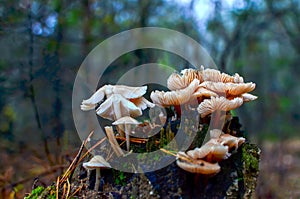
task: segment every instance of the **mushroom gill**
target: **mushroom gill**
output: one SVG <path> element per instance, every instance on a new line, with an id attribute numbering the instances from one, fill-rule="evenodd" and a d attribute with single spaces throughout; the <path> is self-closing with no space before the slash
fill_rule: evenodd
<path id="1" fill-rule="evenodd" d="M 226 97 L 220 96 L 222 97 L 211 97 L 210 99 L 206 99 L 202 101 L 199 105 L 197 109 L 198 112 L 202 118 L 206 116 L 215 111 L 227 111 L 232 110 L 239 107 L 243 104 L 243 99 L 239 97 L 237 97 L 231 100 L 224 98 Z"/>
<path id="2" fill-rule="evenodd" d="M 192 69 L 185 69 L 180 72 L 180 74 L 176 73 L 176 72 L 171 74 L 167 81 L 167 87 L 171 90 L 178 90 L 186 88 L 187 86 L 191 84 L 191 83 L 194 79 L 198 79 L 200 83 L 203 82 L 203 68 L 202 66 L 200 70 Z"/>
<path id="3" fill-rule="evenodd" d="M 204 81 L 220 82 L 227 83 L 231 82 L 234 83 L 244 83 L 243 77 L 239 76 L 239 74 L 235 73 L 236 74 L 232 76 L 225 73 L 221 73 L 220 71 L 214 69 L 206 68 L 203 73 L 203 77 Z"/>
<path id="4" fill-rule="evenodd" d="M 199 80 L 195 79 L 185 88 L 180 90 L 170 91 L 165 92 L 163 91 L 157 91 L 157 90 L 151 93 L 150 97 L 155 104 L 158 104 L 162 106 L 179 105 L 186 103 L 192 99 L 192 96 L 195 91 L 198 87 L 199 83 Z"/>
<path id="5" fill-rule="evenodd" d="M 247 83 L 237 83 L 227 82 L 229 83 L 220 82 L 206 81 L 202 83 L 201 82 L 200 87 L 203 87 L 220 95 L 224 95 L 224 93 L 226 97 L 234 96 L 238 96 L 252 91 L 255 89 L 256 84 L 251 82 Z"/>

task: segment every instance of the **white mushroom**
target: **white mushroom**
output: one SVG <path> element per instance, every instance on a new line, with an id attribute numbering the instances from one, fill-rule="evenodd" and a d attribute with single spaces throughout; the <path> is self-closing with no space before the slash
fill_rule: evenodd
<path id="1" fill-rule="evenodd" d="M 142 110 L 138 107 L 132 102 L 123 97 L 122 95 L 118 94 L 112 94 L 111 96 L 102 103 L 96 111 L 98 115 L 99 115 L 104 118 L 114 121 L 124 116 L 129 116 L 136 117 L 142 115 Z"/>
<path id="2" fill-rule="evenodd" d="M 243 99 L 238 97 L 234 98 L 233 100 L 229 100 L 224 97 L 211 97 L 211 99 L 207 99 L 203 100 L 204 101 L 200 103 L 197 109 L 202 118 L 203 117 L 204 117 L 215 111 L 227 111 L 232 110 L 239 107 L 243 104 Z"/>
<path id="3" fill-rule="evenodd" d="M 255 100 L 259 97 L 256 96 L 248 93 L 245 93 L 240 96 L 242 97 L 244 102 L 247 102 Z"/>
<path id="4" fill-rule="evenodd" d="M 137 87 L 133 87 L 122 85 L 104 85 L 104 86 L 97 90 L 89 99 L 85 100 L 82 101 L 81 109 L 84 110 L 91 110 L 95 108 L 96 104 L 101 102 L 104 99 L 105 95 L 107 99 L 108 98 L 113 94 L 119 94 L 123 96 L 124 98 L 129 99 L 139 98 L 143 96 L 146 92 L 147 88 L 147 86 Z"/>
<path id="5" fill-rule="evenodd" d="M 101 156 L 100 155 L 96 155 L 88 162 L 83 163 L 83 167 L 88 170 L 91 170 L 96 169 L 96 178 L 94 190 L 95 188 L 96 192 L 99 188 L 101 175 L 100 170 L 102 168 L 111 168 L 110 164 Z"/>
<path id="6" fill-rule="evenodd" d="M 131 125 L 137 125 L 141 123 L 139 122 L 133 118 L 128 116 L 124 116 L 126 117 L 123 117 L 119 119 L 112 123 L 114 125 L 124 125 L 125 127 L 124 132 L 125 130 L 126 138 L 126 145 L 127 151 L 129 151 L 130 145 L 130 137 L 129 137 L 132 132 L 131 129 Z"/>
<path id="7" fill-rule="evenodd" d="M 193 94 L 198 87 L 199 83 L 199 80 L 195 79 L 185 88 L 180 90 L 164 92 L 165 91 L 155 91 L 151 93 L 150 97 L 155 104 L 158 104 L 164 106 L 176 105 L 180 105 L 186 103 L 192 99 L 193 99 Z"/>

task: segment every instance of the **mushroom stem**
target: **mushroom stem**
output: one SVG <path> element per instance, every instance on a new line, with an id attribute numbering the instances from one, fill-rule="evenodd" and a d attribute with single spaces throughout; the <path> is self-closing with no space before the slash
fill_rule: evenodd
<path id="1" fill-rule="evenodd" d="M 222 116 L 224 115 L 224 111 L 216 110 L 218 111 L 213 112 L 211 116 L 211 119 L 213 119 L 212 122 L 212 128 L 210 129 L 223 129 L 224 121 L 222 119 L 223 117 Z M 210 134 L 210 137 L 213 138 L 217 138 L 221 135 L 215 134 Z"/>
<path id="2" fill-rule="evenodd" d="M 115 121 L 116 121 L 121 118 L 122 118 L 122 114 L 120 110 L 121 110 L 121 107 L 119 103 L 118 107 L 115 107 Z M 121 127 L 117 126 L 117 128 L 116 126 L 117 130 L 119 133 L 121 137 L 125 137 L 124 133 Z"/>
<path id="3" fill-rule="evenodd" d="M 130 135 L 129 135 L 131 128 L 130 129 L 130 124 L 125 124 L 125 128 L 126 140 L 126 147 L 128 152 L 130 149 Z"/>
<path id="4" fill-rule="evenodd" d="M 96 177 L 94 189 L 96 191 L 98 191 L 100 185 L 100 181 L 101 177 L 100 168 L 96 168 Z"/>

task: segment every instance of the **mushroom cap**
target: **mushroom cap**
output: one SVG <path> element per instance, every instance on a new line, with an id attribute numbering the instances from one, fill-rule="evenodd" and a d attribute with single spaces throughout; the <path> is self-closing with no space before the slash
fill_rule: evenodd
<path id="1" fill-rule="evenodd" d="M 221 144 L 229 147 L 229 150 L 233 148 L 236 149 L 242 144 L 245 142 L 245 138 L 241 137 L 236 137 L 229 134 L 225 134 L 221 135 L 218 139 L 218 142 L 222 143 Z"/>
<path id="2" fill-rule="evenodd" d="M 155 104 L 158 104 L 164 106 L 176 105 L 180 105 L 188 102 L 189 101 L 193 98 L 193 94 L 198 87 L 199 83 L 199 80 L 195 79 L 185 88 L 180 90 L 178 90 L 165 92 L 163 91 L 157 91 L 157 90 L 151 93 L 150 97 Z"/>
<path id="3" fill-rule="evenodd" d="M 120 118 L 111 124 L 115 125 L 128 124 L 132 124 L 137 125 L 141 123 L 139 122 L 133 118 L 129 116 L 125 116 Z"/>
<path id="4" fill-rule="evenodd" d="M 213 69 L 208 68 L 203 71 L 203 77 L 204 81 L 221 82 L 226 83 L 230 82 L 235 83 L 242 83 L 244 82 L 243 78 L 236 73 L 234 74 L 236 75 L 231 76 L 225 73 L 221 73 L 220 71 Z"/>
<path id="5" fill-rule="evenodd" d="M 194 79 L 198 79 L 201 82 L 203 82 L 203 77 L 202 79 L 203 73 L 203 68 L 202 66 L 200 70 L 190 69 L 185 69 L 180 72 L 180 74 L 176 73 L 176 72 L 171 74 L 167 81 L 167 87 L 171 90 L 179 90 L 187 87 Z"/>
<path id="6" fill-rule="evenodd" d="M 216 143 L 208 142 L 206 144 L 201 146 L 200 148 L 196 148 L 187 152 L 188 155 L 194 159 L 202 159 L 208 156 L 210 156 L 215 160 L 219 160 L 226 159 L 228 155 L 228 146 L 225 146 L 220 143 Z"/>
<path id="7" fill-rule="evenodd" d="M 105 87 L 106 86 L 102 87 L 95 92 L 89 99 L 85 100 L 82 101 L 81 109 L 85 111 L 94 109 L 97 103 L 98 103 L 104 99 L 105 93 Z"/>
<path id="8" fill-rule="evenodd" d="M 198 87 L 194 93 L 193 94 L 194 97 L 200 98 L 204 97 L 206 98 L 210 98 L 212 96 L 217 97 L 218 95 L 218 94 L 203 87 Z"/>
<path id="9" fill-rule="evenodd" d="M 184 170 L 192 173 L 209 174 L 215 174 L 219 172 L 221 168 L 220 167 L 218 163 L 210 163 L 201 159 L 197 160 L 186 161 L 181 159 L 181 154 L 178 154 L 178 158 L 176 162 L 176 163 L 180 168 Z M 186 158 L 185 155 L 182 157 Z"/>
<path id="10" fill-rule="evenodd" d="M 136 117 L 142 115 L 142 113 L 141 109 L 136 106 L 136 105 L 119 94 L 112 94 L 107 100 L 100 105 L 96 111 L 98 115 L 99 115 L 104 118 L 114 121 L 116 119 L 120 116 L 129 115 L 133 117 Z"/>
<path id="11" fill-rule="evenodd" d="M 237 97 L 231 100 L 229 100 L 222 96 L 223 97 L 211 97 L 211 99 L 207 99 L 203 100 L 204 101 L 200 103 L 197 109 L 202 118 L 213 112 L 217 110 L 222 111 L 227 111 L 232 110 L 239 107 L 243 104 L 243 99 L 239 97 Z"/>
<path id="12" fill-rule="evenodd" d="M 110 164 L 101 156 L 99 155 L 94 156 L 89 162 L 87 162 L 83 163 L 83 167 L 86 169 L 90 170 L 98 168 L 111 168 Z"/>
<path id="13" fill-rule="evenodd" d="M 245 93 L 253 91 L 255 88 L 256 84 L 251 82 L 247 83 L 234 83 L 230 82 L 228 83 L 220 82 L 206 81 L 202 83 L 201 82 L 200 86 L 217 93 L 221 95 L 224 94 L 227 96 L 238 96 Z"/>
<path id="14" fill-rule="evenodd" d="M 248 93 L 245 93 L 240 96 L 242 97 L 244 102 L 247 102 L 255 100 L 259 97 L 256 96 Z"/>
<path id="15" fill-rule="evenodd" d="M 131 99 L 142 97 L 146 92 L 147 90 L 147 86 L 137 87 L 133 87 L 122 85 L 104 85 L 95 92 L 89 99 L 85 100 L 82 101 L 81 109 L 85 111 L 86 110 L 90 110 L 95 108 L 95 105 L 103 100 L 105 95 L 108 97 L 109 97 L 113 94 L 119 94 L 123 96 L 124 98 Z"/>
<path id="16" fill-rule="evenodd" d="M 147 86 L 138 87 L 134 87 L 122 85 L 107 85 L 108 87 L 112 87 L 111 89 L 113 94 L 119 94 L 128 99 L 132 99 L 141 97 L 145 94 L 147 90 Z"/>

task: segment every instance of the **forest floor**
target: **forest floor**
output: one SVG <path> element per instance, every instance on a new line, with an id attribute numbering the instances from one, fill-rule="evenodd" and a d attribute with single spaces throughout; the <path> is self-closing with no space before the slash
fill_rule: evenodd
<path id="1" fill-rule="evenodd" d="M 275 142 L 264 141 L 260 147 L 262 151 L 261 156 L 260 169 L 260 173 L 256 191 L 254 198 L 267 198 L 271 199 L 276 198 L 300 198 L 300 139 L 292 139 L 282 142 Z M 18 152 L 9 153 L 1 149 L 0 156 L 1 161 L 0 174 L 0 199 L 9 198 L 23 198 L 26 193 L 30 193 L 33 185 L 35 186 L 39 185 L 44 186 L 50 185 L 57 180 L 57 176 L 62 174 L 69 164 L 66 160 L 64 164 L 61 164 L 50 166 L 45 159 L 35 154 L 29 154 L 26 151 L 22 150 Z M 148 194 L 152 191 L 144 188 L 137 188 L 140 189 L 144 189 Z M 76 151 L 69 155 L 72 157 L 76 154 Z"/>

